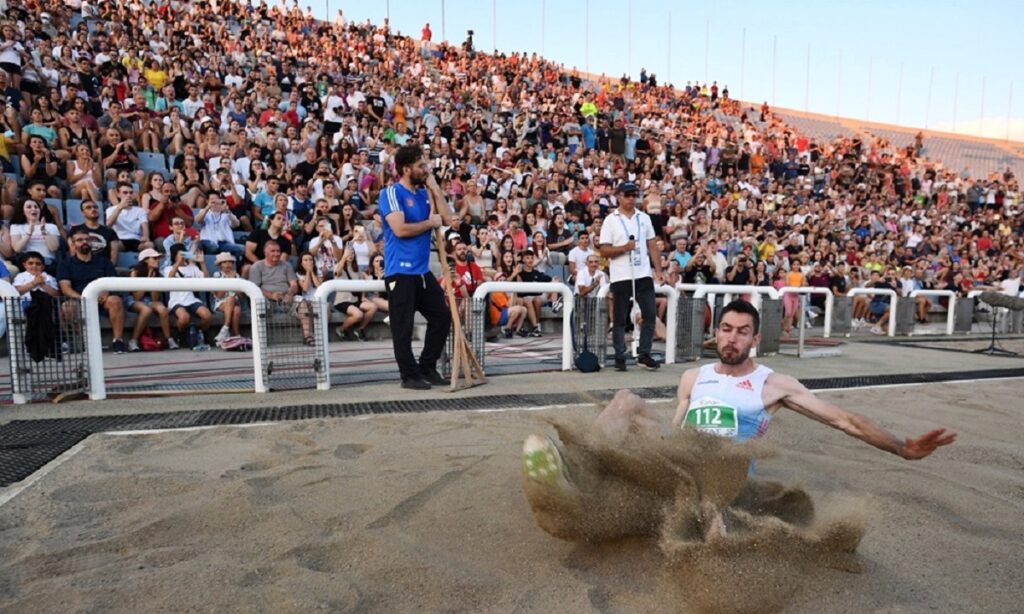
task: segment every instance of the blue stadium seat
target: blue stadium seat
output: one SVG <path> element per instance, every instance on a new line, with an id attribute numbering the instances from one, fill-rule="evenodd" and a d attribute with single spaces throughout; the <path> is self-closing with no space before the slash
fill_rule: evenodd
<path id="1" fill-rule="evenodd" d="M 44 203 L 49 206 L 53 206 L 57 211 L 57 218 L 60 224 L 65 226 L 66 220 L 64 212 L 64 203 L 61 199 L 53 198 L 45 198 Z"/>
<path id="2" fill-rule="evenodd" d="M 14 170 L 14 174 L 19 178 L 23 178 L 23 173 L 20 164 L 20 155 L 13 155 L 11 158 L 11 162 Z"/>
<path id="3" fill-rule="evenodd" d="M 162 153 L 144 152 L 138 152 L 137 155 L 139 159 L 139 169 L 149 172 L 156 171 L 166 171 L 165 157 Z"/>
<path id="4" fill-rule="evenodd" d="M 68 227 L 79 225 L 85 222 L 81 207 L 82 207 L 82 200 L 78 199 L 67 199 L 64 203 L 65 209 L 66 223 Z"/>
<path id="5" fill-rule="evenodd" d="M 119 268 L 132 268 L 138 261 L 138 252 L 119 252 L 116 267 Z"/>

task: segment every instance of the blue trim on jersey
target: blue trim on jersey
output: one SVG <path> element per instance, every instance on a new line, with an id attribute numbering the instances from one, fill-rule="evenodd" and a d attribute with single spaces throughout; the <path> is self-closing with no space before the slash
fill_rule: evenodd
<path id="1" fill-rule="evenodd" d="M 385 276 L 398 275 L 420 275 L 429 272 L 429 259 L 432 232 L 425 232 L 417 236 L 408 238 L 399 238 L 393 232 L 387 220 L 387 215 L 394 212 L 402 212 L 406 223 L 416 223 L 428 219 L 431 213 L 428 195 L 425 188 L 419 188 L 414 192 L 407 189 L 398 182 L 381 191 L 378 207 L 383 223 L 384 251 L 384 266 Z"/>

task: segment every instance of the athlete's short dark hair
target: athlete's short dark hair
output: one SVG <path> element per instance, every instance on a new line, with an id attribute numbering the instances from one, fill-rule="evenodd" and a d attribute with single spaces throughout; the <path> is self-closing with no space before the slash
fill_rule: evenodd
<path id="1" fill-rule="evenodd" d="M 750 315 L 753 320 L 753 332 L 755 335 L 759 333 L 760 319 L 760 315 L 758 311 L 750 302 L 740 299 L 735 299 L 726 305 L 722 310 L 720 319 L 728 313 L 732 312 Z"/>
<path id="2" fill-rule="evenodd" d="M 417 145 L 407 145 L 398 149 L 394 158 L 396 171 L 398 175 L 402 175 L 405 167 L 411 165 L 416 164 L 422 157 L 422 149 Z"/>

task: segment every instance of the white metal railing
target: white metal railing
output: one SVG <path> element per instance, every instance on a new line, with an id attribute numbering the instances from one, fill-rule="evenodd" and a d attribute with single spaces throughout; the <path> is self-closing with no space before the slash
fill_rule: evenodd
<path id="1" fill-rule="evenodd" d="M 955 326 L 955 312 L 957 295 L 955 291 L 949 290 L 931 290 L 919 289 L 913 291 L 909 294 L 909 298 L 915 298 L 919 296 L 927 296 L 948 297 L 949 301 L 947 312 L 946 335 L 953 335 Z M 909 333 L 912 337 L 913 332 Z"/>
<path id="2" fill-rule="evenodd" d="M 823 337 L 828 338 L 831 334 L 832 317 L 834 306 L 834 297 L 832 292 L 829 288 L 819 287 L 804 286 L 802 287 L 783 287 L 778 291 L 780 296 L 784 296 L 788 294 L 803 295 L 825 295 L 824 327 Z"/>
<path id="3" fill-rule="evenodd" d="M 562 371 L 572 370 L 573 348 L 572 341 L 571 318 L 574 302 L 573 291 L 571 287 L 560 282 L 525 282 L 491 281 L 479 285 L 473 295 L 473 299 L 483 300 L 490 292 L 501 292 L 522 294 L 522 292 L 541 293 L 557 292 L 563 296 L 562 324 Z"/>
<path id="4" fill-rule="evenodd" d="M 891 300 L 889 306 L 889 316 L 887 336 L 894 337 L 896 329 L 896 308 L 899 297 L 897 291 L 886 288 L 856 288 L 848 291 L 848 296 L 854 297 L 857 296 L 881 296 L 879 295 L 889 296 Z"/>
<path id="5" fill-rule="evenodd" d="M 763 295 L 767 295 L 770 299 L 779 300 L 779 291 L 771 286 L 738 285 L 716 284 L 685 284 L 681 283 L 676 285 L 676 289 L 682 292 L 693 292 L 693 299 L 706 298 L 713 311 L 717 294 L 723 294 L 723 304 L 729 303 L 735 295 L 751 295 L 750 303 L 760 313 Z M 757 347 L 751 349 L 751 356 L 757 356 Z"/>
<path id="6" fill-rule="evenodd" d="M 319 318 L 323 343 L 321 359 L 326 377 L 317 379 L 317 390 L 329 390 L 331 385 L 330 380 L 330 368 L 329 335 L 331 307 L 328 303 L 328 298 L 330 294 L 340 291 L 356 293 L 363 292 L 384 292 L 386 288 L 384 280 L 361 280 L 333 279 L 323 282 L 315 291 L 316 308 L 319 309 Z"/>
<path id="7" fill-rule="evenodd" d="M 90 400 L 102 400 L 106 398 L 98 299 L 102 292 L 128 292 L 143 291 L 172 292 L 176 291 L 223 292 L 227 291 L 243 293 L 249 297 L 254 326 L 265 302 L 263 294 L 257 285 L 248 280 L 240 278 L 159 278 L 103 277 L 93 281 L 81 292 L 85 311 L 85 323 L 90 376 Z M 258 393 L 266 393 L 268 389 L 264 381 L 262 366 L 263 344 L 262 335 L 253 334 L 254 390 Z"/>
<path id="8" fill-rule="evenodd" d="M 11 365 L 12 379 L 12 401 L 16 404 L 26 404 L 28 399 L 25 393 L 21 388 L 21 378 L 19 377 L 21 366 L 19 363 L 22 353 L 21 348 L 15 348 L 11 342 L 11 338 L 9 335 L 8 340 Z M 7 298 L 18 298 L 20 295 L 14 286 L 5 280 L 0 280 L 0 305 L 3 305 L 0 317 L 7 318 L 5 302 Z"/>
<path id="9" fill-rule="evenodd" d="M 663 284 L 655 287 L 655 294 L 667 296 L 666 319 L 665 323 L 666 329 L 666 335 L 665 364 L 674 364 L 676 360 L 676 354 L 677 350 L 675 341 L 677 326 L 677 313 L 679 294 L 673 286 Z M 606 284 L 599 289 L 595 296 L 595 300 L 605 300 L 610 293 L 610 284 Z M 633 334 L 632 352 L 635 358 L 637 352 L 637 348 L 639 341 L 639 334 Z"/>
<path id="10" fill-rule="evenodd" d="M 676 285 L 676 289 L 682 292 L 693 292 L 696 299 L 707 297 L 709 304 L 713 306 L 717 295 L 722 294 L 727 304 L 736 295 L 751 295 L 751 303 L 759 312 L 761 307 L 762 295 L 766 295 L 772 299 L 779 299 L 779 291 L 773 287 L 767 286 L 712 284 L 688 284 L 680 283 Z"/>

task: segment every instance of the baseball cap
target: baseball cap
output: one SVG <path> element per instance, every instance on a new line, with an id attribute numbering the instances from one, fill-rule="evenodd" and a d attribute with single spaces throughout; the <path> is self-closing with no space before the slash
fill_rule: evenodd
<path id="1" fill-rule="evenodd" d="M 623 194 L 630 193 L 639 194 L 639 188 L 635 183 L 631 182 L 624 182 L 618 186 L 617 191 Z"/>

